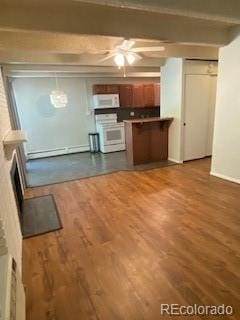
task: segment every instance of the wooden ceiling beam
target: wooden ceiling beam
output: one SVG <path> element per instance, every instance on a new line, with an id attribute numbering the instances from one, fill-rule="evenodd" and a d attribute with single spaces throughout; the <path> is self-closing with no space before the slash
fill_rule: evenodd
<path id="1" fill-rule="evenodd" d="M 74 34 L 102 35 L 129 38 L 153 39 L 188 44 L 213 45 L 220 46 L 227 44 L 228 40 L 229 25 L 224 23 L 214 22 L 191 18 L 138 10 L 105 6 L 74 1 L 61 1 L 57 2 L 53 1 L 21 1 L 21 3 L 13 1 L 6 1 L 1 4 L 0 17 L 0 30 L 42 31 L 47 32 Z"/>

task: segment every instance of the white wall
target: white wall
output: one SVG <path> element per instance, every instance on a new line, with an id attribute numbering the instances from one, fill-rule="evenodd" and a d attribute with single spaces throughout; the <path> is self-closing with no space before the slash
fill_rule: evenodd
<path id="1" fill-rule="evenodd" d="M 174 119 L 169 129 L 169 159 L 178 162 L 182 162 L 182 114 L 183 84 L 183 59 L 177 58 L 171 58 L 167 60 L 167 61 L 165 66 L 161 68 L 161 117 L 173 117 Z"/>
<path id="2" fill-rule="evenodd" d="M 185 104 L 185 93 L 186 75 L 206 75 L 206 81 L 209 81 L 209 85 L 213 87 L 210 83 L 209 79 L 209 75 L 217 75 L 217 62 L 206 61 L 186 60 L 179 58 L 169 58 L 167 61 L 165 66 L 161 68 L 161 117 L 173 117 L 174 120 L 169 129 L 169 160 L 172 160 L 176 162 L 183 162 L 184 138 Z M 209 129 L 207 135 L 212 135 L 211 125 L 209 122 Z M 200 91 L 203 88 L 199 88 Z M 211 142 L 211 136 L 209 140 Z"/>
<path id="3" fill-rule="evenodd" d="M 45 78 L 38 77 L 32 78 L 14 78 L 13 85 L 22 128 L 26 130 L 28 134 L 28 142 L 26 145 L 26 152 L 35 155 L 40 156 L 40 151 L 59 149 L 67 147 L 76 147 L 75 151 L 84 151 L 88 150 L 88 133 L 95 130 L 95 124 L 94 115 L 92 109 L 92 88 L 93 84 L 129 83 L 144 82 L 159 82 L 159 78 L 105 78 L 107 77 L 91 78 L 77 77 L 58 77 L 59 88 L 68 94 L 68 104 L 66 108 L 56 109 L 51 105 L 49 95 L 56 86 L 56 79 L 51 77 Z M 43 153 L 45 156 L 50 154 Z M 65 151 L 59 151 L 61 154 Z M 71 148 L 69 152 L 73 151 Z"/>
<path id="4" fill-rule="evenodd" d="M 50 101 L 50 92 L 56 88 L 56 80 L 53 78 L 18 78 L 13 80 L 13 85 L 22 128 L 26 130 L 28 134 L 28 141 L 26 148 L 27 153 L 34 153 L 47 150 L 60 149 L 66 147 L 75 147 L 88 148 L 88 132 L 94 131 L 94 123 L 93 118 L 88 111 L 88 98 L 86 94 L 86 83 L 84 79 L 80 78 L 58 78 L 59 88 L 67 94 L 68 98 L 68 103 L 66 108 L 55 109 Z"/>
<path id="5" fill-rule="evenodd" d="M 213 147 L 213 153 L 211 173 L 217 176 L 240 183 L 240 87 L 239 83 L 240 73 L 240 36 L 239 34 L 232 43 L 225 47 L 220 49 L 219 62 L 219 68 L 217 88 L 216 110 Z"/>
<path id="6" fill-rule="evenodd" d="M 1 141 L 0 146 L 0 219 L 3 221 L 9 253 L 14 257 L 17 262 L 18 267 L 21 272 L 22 265 L 22 239 L 19 222 L 17 209 L 13 192 L 11 184 L 10 172 L 11 166 L 12 161 L 5 158 L 5 156 L 2 142 L 3 138 L 10 129 L 11 128 L 10 123 L 5 93 L 3 85 L 2 76 L 0 70 L 0 137 Z"/>

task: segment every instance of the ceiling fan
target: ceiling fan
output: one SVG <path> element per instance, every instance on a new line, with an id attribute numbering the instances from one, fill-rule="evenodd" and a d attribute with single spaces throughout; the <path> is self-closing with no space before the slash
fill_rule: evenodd
<path id="1" fill-rule="evenodd" d="M 142 53 L 147 52 L 151 52 L 164 51 L 165 47 L 161 46 L 139 47 L 133 47 L 135 43 L 135 41 L 131 39 L 127 40 L 125 40 L 119 45 L 118 45 L 113 49 L 109 49 L 103 50 L 108 54 L 102 59 L 99 61 L 102 62 L 112 58 L 114 59 L 114 61 L 119 68 L 123 67 L 127 64 L 131 65 L 135 62 L 143 58 L 141 54 Z"/>

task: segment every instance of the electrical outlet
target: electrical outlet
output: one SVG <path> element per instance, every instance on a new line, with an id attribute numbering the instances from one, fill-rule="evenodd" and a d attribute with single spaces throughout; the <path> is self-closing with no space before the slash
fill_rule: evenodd
<path id="1" fill-rule="evenodd" d="M 130 116 L 134 116 L 135 115 L 134 111 L 131 111 L 130 114 Z"/>

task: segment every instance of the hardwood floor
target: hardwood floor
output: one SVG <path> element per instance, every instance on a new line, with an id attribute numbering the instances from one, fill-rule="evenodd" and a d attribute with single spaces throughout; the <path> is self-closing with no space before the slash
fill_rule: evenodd
<path id="1" fill-rule="evenodd" d="M 53 193 L 64 226 L 62 230 L 30 239 L 24 240 L 24 279 L 27 297 L 27 320 L 160 320 L 160 303 L 214 305 L 232 305 L 234 309 L 234 317 L 220 316 L 219 319 L 240 319 L 240 186 L 208 175 L 210 160 L 206 159 L 175 166 L 141 172 L 122 172 L 28 190 L 27 197 Z M 191 317 L 167 316 L 163 319 L 201 319 L 196 316 Z M 214 319 L 219 318 L 214 316 L 207 316 L 203 319 Z"/>

